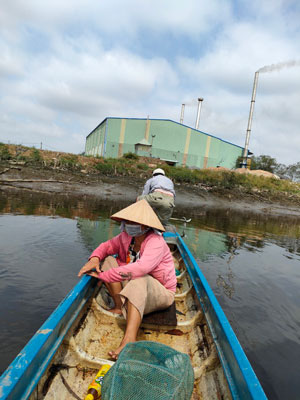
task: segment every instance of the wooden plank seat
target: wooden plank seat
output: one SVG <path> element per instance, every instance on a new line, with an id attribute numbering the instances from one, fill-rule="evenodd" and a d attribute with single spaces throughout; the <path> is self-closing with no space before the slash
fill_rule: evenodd
<path id="1" fill-rule="evenodd" d="M 143 316 L 142 324 L 143 323 L 157 325 L 176 326 L 177 324 L 176 308 L 175 301 L 174 301 L 172 305 L 167 308 L 163 310 L 156 311 Z"/>

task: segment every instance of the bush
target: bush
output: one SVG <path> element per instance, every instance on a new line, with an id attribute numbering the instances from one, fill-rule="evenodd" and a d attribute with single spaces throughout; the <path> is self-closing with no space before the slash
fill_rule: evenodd
<path id="1" fill-rule="evenodd" d="M 149 167 L 147 164 L 143 163 L 138 163 L 137 166 L 137 168 L 141 170 L 146 171 L 150 168 Z"/>
<path id="2" fill-rule="evenodd" d="M 236 160 L 235 164 L 235 168 L 240 168 L 243 162 L 244 158 L 243 156 L 239 156 Z"/>
<path id="3" fill-rule="evenodd" d="M 117 172 L 119 174 L 123 175 L 127 175 L 129 172 L 130 168 L 127 167 L 121 164 L 120 165 L 116 165 L 115 168 L 115 172 Z"/>
<path id="4" fill-rule="evenodd" d="M 101 162 L 95 165 L 95 169 L 96 169 L 101 173 L 105 175 L 113 175 L 115 172 L 115 167 L 112 163 L 108 162 L 105 160 L 107 162 Z"/>
<path id="5" fill-rule="evenodd" d="M 2 161 L 11 159 L 12 156 L 11 155 L 9 151 L 8 146 L 2 143 L 0 143 L 0 160 Z"/>
<path id="6" fill-rule="evenodd" d="M 26 162 L 30 161 L 29 157 L 24 155 L 18 155 L 16 158 L 17 161 L 24 161 Z"/>
<path id="7" fill-rule="evenodd" d="M 242 176 L 242 174 L 236 174 L 238 173 L 223 171 L 225 172 L 221 172 L 222 181 L 221 179 L 220 184 L 220 185 L 226 188 L 230 189 L 240 185 L 240 181 Z"/>
<path id="8" fill-rule="evenodd" d="M 197 175 L 197 172 L 184 167 L 174 167 L 176 168 L 169 169 L 168 174 L 171 178 L 177 182 L 195 183 L 199 181 L 199 179 Z"/>
<path id="9" fill-rule="evenodd" d="M 130 152 L 126 153 L 123 156 L 123 158 L 128 159 L 134 160 L 138 160 L 139 156 L 137 154 Z"/>
<path id="10" fill-rule="evenodd" d="M 77 163 L 78 159 L 77 156 L 68 156 L 64 157 L 61 157 L 59 161 L 60 165 L 69 169 L 77 168 L 78 167 Z"/>
<path id="11" fill-rule="evenodd" d="M 37 162 L 37 163 L 42 161 L 42 158 L 39 150 L 35 149 L 32 149 L 30 156 L 30 157 L 33 162 Z"/>

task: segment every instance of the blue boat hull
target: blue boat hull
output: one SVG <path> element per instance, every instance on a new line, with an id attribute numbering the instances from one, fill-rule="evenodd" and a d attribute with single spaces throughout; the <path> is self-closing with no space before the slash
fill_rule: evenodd
<path id="1" fill-rule="evenodd" d="M 207 321 L 222 364 L 223 368 L 233 399 L 266 399 L 266 396 L 250 364 L 230 324 L 207 281 L 190 251 L 180 236 L 177 233 L 177 244 L 186 266 Z M 166 239 L 172 235 L 165 233 Z"/>
<path id="2" fill-rule="evenodd" d="M 27 400 L 31 394 L 50 364 L 52 359 L 67 333 L 94 292 L 95 286 L 95 280 L 85 276 L 80 281 L 61 303 L 23 349 L 4 373 L 0 379 L 0 400 Z M 246 356 L 218 302 L 194 258 L 179 234 L 167 233 L 163 236 L 168 241 L 176 244 L 181 254 L 208 324 L 221 361 L 226 379 L 233 399 L 266 399 L 264 392 Z"/>

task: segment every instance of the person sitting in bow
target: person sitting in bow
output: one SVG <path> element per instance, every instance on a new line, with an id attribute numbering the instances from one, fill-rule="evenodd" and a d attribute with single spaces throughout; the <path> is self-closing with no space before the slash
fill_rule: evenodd
<path id="1" fill-rule="evenodd" d="M 116 305 L 110 311 L 117 314 L 123 314 L 127 321 L 125 333 L 122 342 L 118 348 L 108 353 L 113 359 L 117 359 L 120 352 L 127 343 L 136 341 L 138 330 L 144 314 L 167 308 L 173 303 L 176 289 L 176 278 L 173 258 L 169 248 L 161 233 L 164 229 L 158 218 L 145 199 L 135 203 L 111 216 L 112 219 L 121 222 L 121 233 L 115 237 L 101 244 L 91 255 L 87 264 L 82 267 L 78 275 L 87 274 L 104 281 Z M 117 254 L 117 258 L 112 256 Z"/>
<path id="2" fill-rule="evenodd" d="M 137 200 L 145 199 L 155 211 L 161 222 L 165 226 L 167 226 L 170 218 L 172 215 L 175 205 L 174 201 L 175 197 L 174 183 L 169 178 L 165 176 L 164 169 L 158 168 L 153 171 L 152 177 L 146 181 L 143 190 L 142 195 L 137 198 Z"/>

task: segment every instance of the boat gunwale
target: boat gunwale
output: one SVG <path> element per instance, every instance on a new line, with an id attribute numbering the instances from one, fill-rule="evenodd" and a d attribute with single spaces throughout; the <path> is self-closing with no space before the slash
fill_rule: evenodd
<path id="1" fill-rule="evenodd" d="M 94 291 L 95 281 L 88 276 L 83 276 L 81 280 L 76 284 L 37 331 L 4 372 L 0 378 L 0 400 L 28 399 L 32 393 L 51 361 L 57 350 L 61 344 L 65 336 Z"/>

